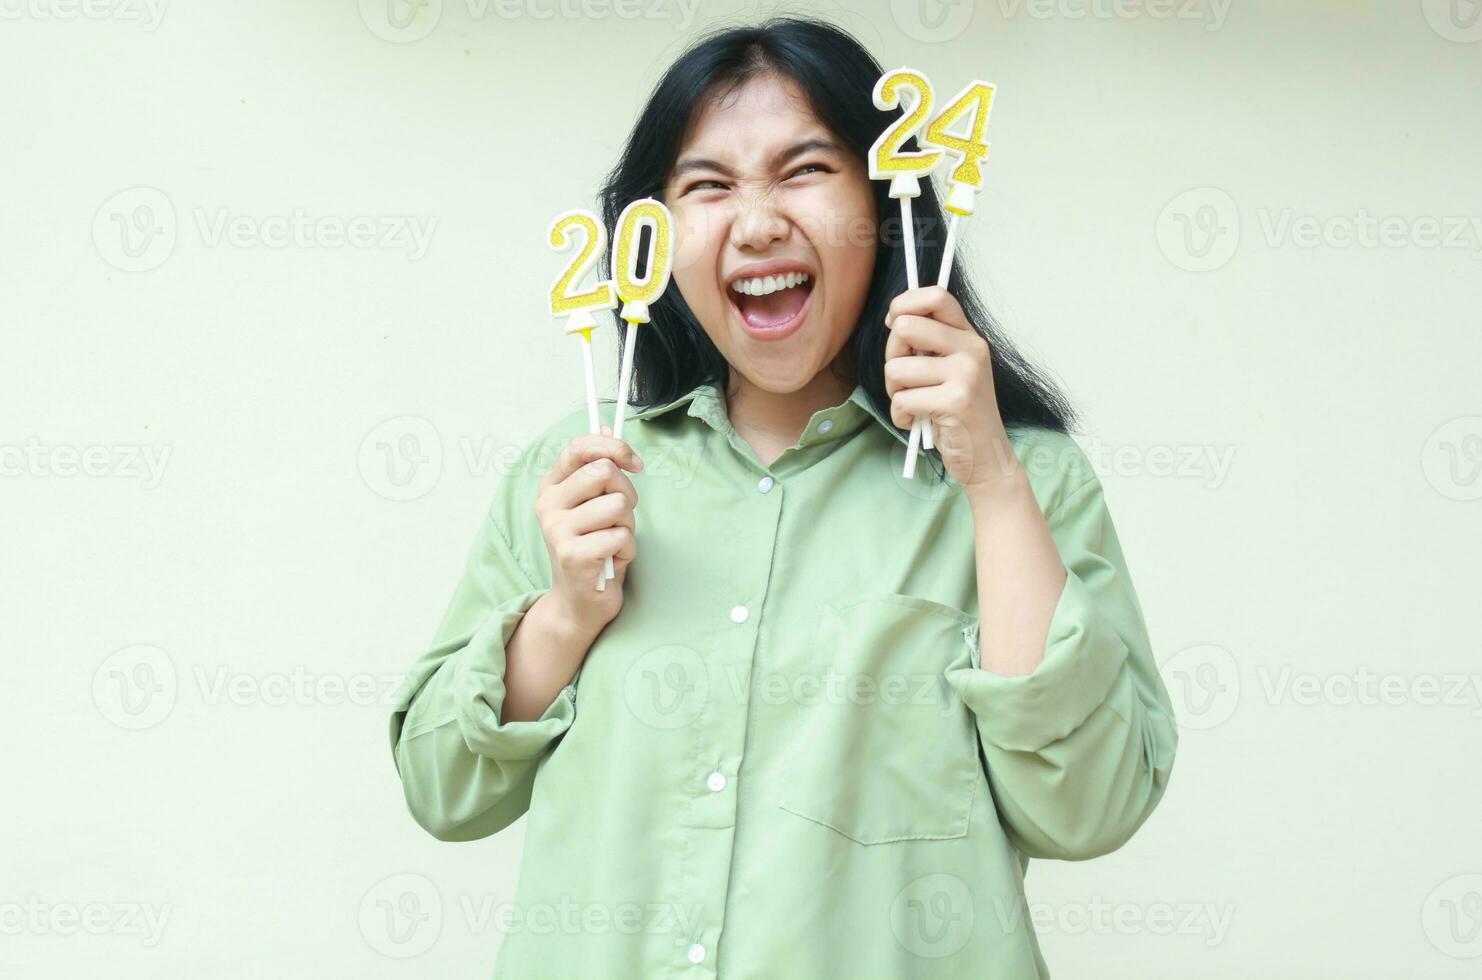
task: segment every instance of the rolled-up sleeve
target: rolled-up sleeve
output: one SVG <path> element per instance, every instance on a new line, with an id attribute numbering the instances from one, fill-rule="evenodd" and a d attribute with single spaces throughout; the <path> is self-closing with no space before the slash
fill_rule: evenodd
<path id="1" fill-rule="evenodd" d="M 1152 654 L 1143 616 L 1098 479 L 1093 475 L 1056 501 L 1046 516 L 1067 574 L 1050 623 L 1042 662 L 1028 675 L 1008 677 L 980 669 L 977 624 L 964 633 L 970 645 L 972 665 L 948 668 L 946 678 L 973 714 L 999 815 L 1012 842 L 1027 857 L 1084 860 L 1118 849 L 1139 828 L 1162 798 L 1171 770 L 1177 741 L 1172 705 Z"/>
<path id="2" fill-rule="evenodd" d="M 506 722 L 501 717 L 505 696 L 506 647 L 524 615 L 551 586 L 549 568 L 533 513 L 538 444 L 530 445 L 502 481 L 468 555 L 466 568 L 429 649 L 415 664 L 404 683 L 389 725 L 392 752 L 412 817 L 433 836 L 445 840 L 472 840 L 488 836 L 511 824 L 528 809 L 536 769 L 572 724 L 576 707 L 576 676 L 562 689 L 537 720 Z"/>

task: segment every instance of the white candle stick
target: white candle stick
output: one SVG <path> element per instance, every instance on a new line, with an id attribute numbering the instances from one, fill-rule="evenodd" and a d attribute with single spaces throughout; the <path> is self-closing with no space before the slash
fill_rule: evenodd
<path id="1" fill-rule="evenodd" d="M 622 439 L 623 424 L 628 403 L 630 381 L 637 334 L 637 321 L 628 321 L 629 325 L 625 335 L 621 360 L 620 375 L 613 430 L 614 437 Z"/>
<path id="2" fill-rule="evenodd" d="M 920 194 L 920 178 L 928 175 L 944 156 L 940 149 L 902 150 L 901 146 L 920 126 L 930 112 L 933 97 L 930 84 L 923 74 L 911 68 L 904 67 L 884 74 L 876 83 L 872 95 L 875 106 L 883 110 L 900 106 L 905 114 L 874 141 L 868 159 L 871 179 L 891 179 L 889 195 L 900 200 L 908 289 L 918 288 L 919 282 L 911 200 Z M 914 416 L 908 441 L 903 476 L 912 479 L 926 419 Z"/>
<path id="3" fill-rule="evenodd" d="M 944 254 L 936 285 L 944 289 L 948 287 L 952 265 L 958 219 L 958 215 L 954 213 L 950 216 L 944 248 Z M 935 448 L 934 441 L 934 426 L 928 417 L 922 427 L 922 442 L 923 448 L 930 450 Z"/>
<path id="4" fill-rule="evenodd" d="M 581 338 L 588 409 L 589 433 L 600 434 L 601 426 L 596 393 L 595 377 L 592 353 L 592 344 L 590 330 L 582 331 Z M 596 587 L 598 591 L 605 591 L 607 580 L 616 576 L 612 557 L 608 556 L 604 562 L 604 567 L 597 580 Z"/>
<path id="5" fill-rule="evenodd" d="M 548 231 L 549 245 L 558 250 L 568 250 L 579 241 L 584 242 L 574 259 L 552 284 L 549 303 L 554 316 L 566 316 L 565 332 L 580 337 L 589 428 L 592 434 L 601 433 L 592 352 L 592 329 L 598 324 L 592 312 L 599 309 L 614 309 L 618 303 L 611 281 L 601 281 L 590 290 L 574 294 L 570 291 L 573 284 L 585 275 L 605 248 L 607 234 L 593 213 L 575 208 L 556 217 Z M 597 590 L 605 590 L 607 580 L 615 576 L 612 559 L 608 557 L 596 583 Z"/>
<path id="6" fill-rule="evenodd" d="M 904 232 L 903 237 L 903 246 L 906 258 L 907 280 L 908 291 L 919 287 L 919 280 L 912 215 L 911 197 L 901 196 L 900 202 Z M 914 416 L 909 435 L 903 475 L 908 479 L 913 478 L 916 461 L 929 422 L 924 416 Z"/>
<path id="7" fill-rule="evenodd" d="M 596 390 L 594 364 L 592 349 L 593 347 L 589 331 L 581 334 L 581 346 L 582 352 L 589 425 L 589 433 L 600 433 L 600 420 Z"/>

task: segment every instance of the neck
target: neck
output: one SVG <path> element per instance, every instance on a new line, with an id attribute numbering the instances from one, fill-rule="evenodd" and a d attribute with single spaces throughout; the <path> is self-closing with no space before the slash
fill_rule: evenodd
<path id="1" fill-rule="evenodd" d="M 726 397 L 731 425 L 749 442 L 755 444 L 753 436 L 765 441 L 778 441 L 785 447 L 796 441 L 815 412 L 838 405 L 848 398 L 855 385 L 854 380 L 839 376 L 831 368 L 821 371 L 803 387 L 793 392 L 779 393 L 768 391 L 753 384 L 738 372 L 733 371 Z"/>

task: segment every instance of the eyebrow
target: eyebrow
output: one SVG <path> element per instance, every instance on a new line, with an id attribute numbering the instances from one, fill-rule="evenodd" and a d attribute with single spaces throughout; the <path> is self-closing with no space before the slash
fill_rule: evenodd
<path id="1" fill-rule="evenodd" d="M 835 141 L 822 137 L 815 137 L 794 144 L 776 153 L 769 161 L 770 168 L 777 169 L 796 157 L 815 151 L 839 153 L 841 149 Z M 687 157 L 678 162 L 673 169 L 671 177 L 676 179 L 687 173 L 695 171 L 715 171 L 733 179 L 737 173 L 730 167 L 714 159 L 695 157 Z"/>

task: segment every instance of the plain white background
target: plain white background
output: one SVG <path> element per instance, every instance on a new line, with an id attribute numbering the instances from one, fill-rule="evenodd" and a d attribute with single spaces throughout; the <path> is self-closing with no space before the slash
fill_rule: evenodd
<path id="1" fill-rule="evenodd" d="M 0 823 L 0 972 L 16 976 L 487 977 L 501 938 L 492 911 L 512 898 L 522 830 L 466 846 L 434 842 L 406 814 L 385 731 L 395 683 L 428 642 L 495 485 L 525 441 L 581 402 L 578 350 L 545 311 L 545 289 L 562 261 L 541 240 L 554 213 L 587 205 L 658 73 L 699 30 L 783 10 L 825 14 L 856 34 L 887 67 L 910 63 L 948 93 L 975 76 L 997 84 L 986 185 L 962 258 L 1015 338 L 1062 380 L 1085 415 L 1081 443 L 1098 463 L 1183 729 L 1168 797 L 1129 846 L 1093 863 L 1031 865 L 1031 910 L 1056 977 L 1473 977 L 1482 962 L 1482 684 L 1476 612 L 1482 539 L 1482 287 L 1482 23 L 1475 3 L 937 0 L 835 6 L 460 0 L 175 5 L 129 0 L 0 0 L 0 556 L 0 727 L 6 760 Z M 614 333 L 601 332 L 601 393 L 615 393 Z"/>

